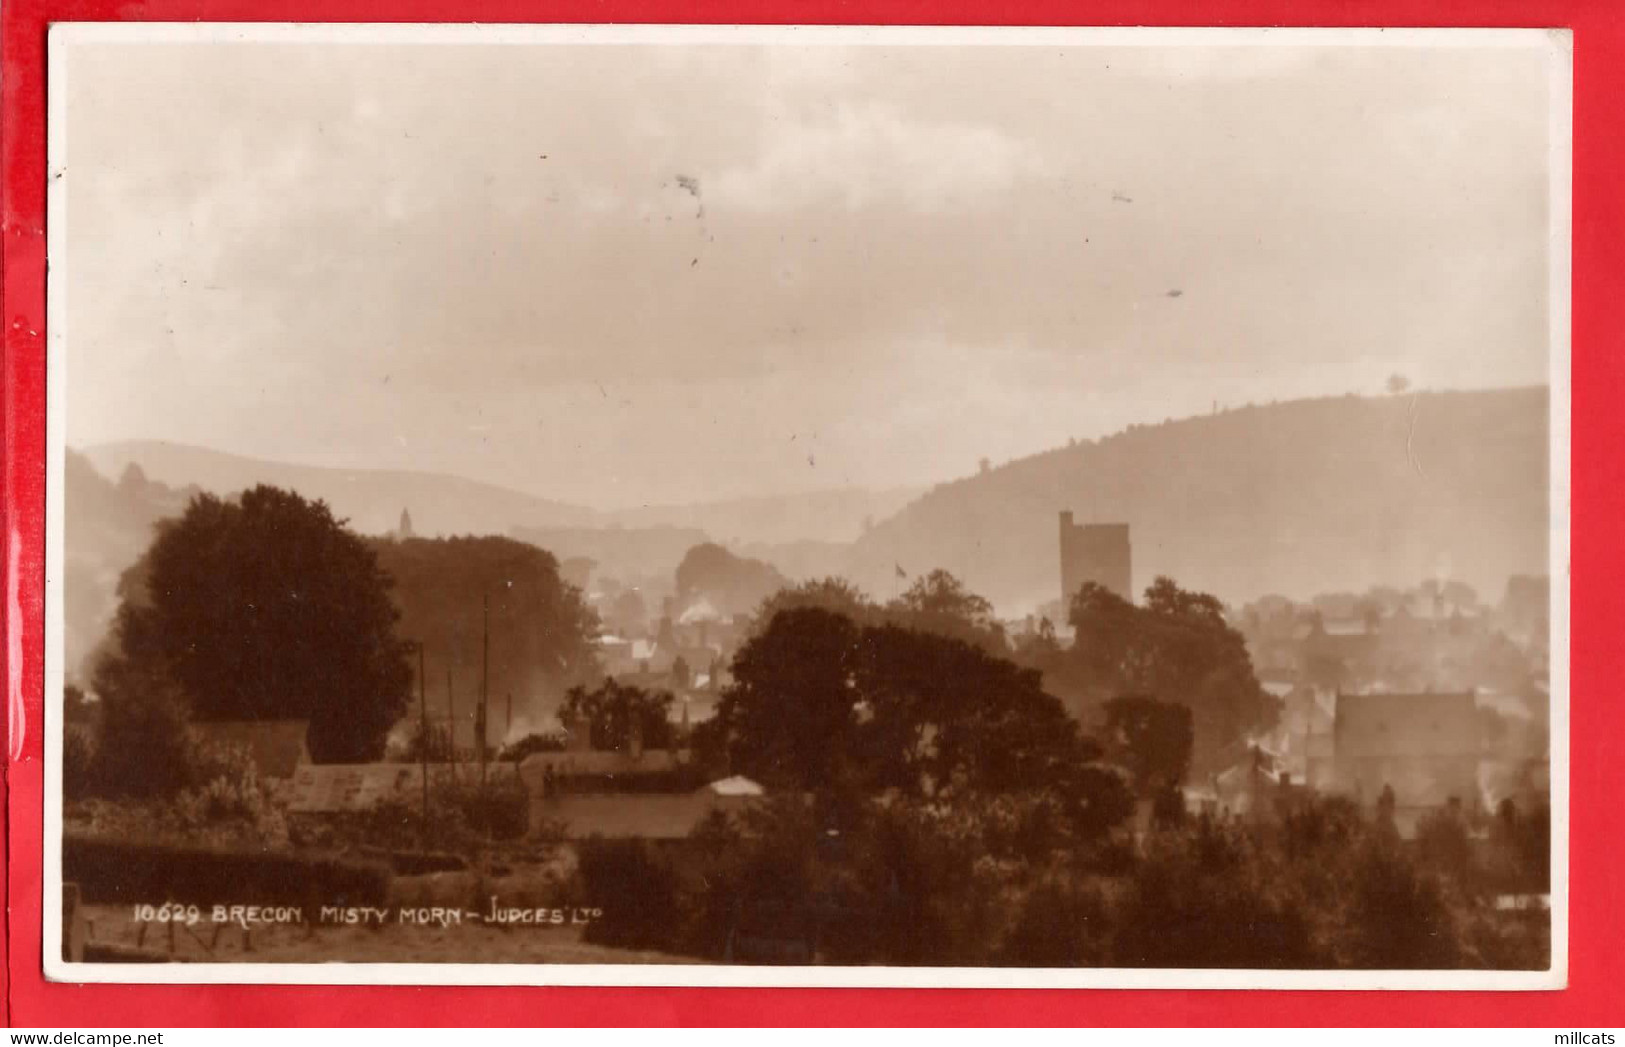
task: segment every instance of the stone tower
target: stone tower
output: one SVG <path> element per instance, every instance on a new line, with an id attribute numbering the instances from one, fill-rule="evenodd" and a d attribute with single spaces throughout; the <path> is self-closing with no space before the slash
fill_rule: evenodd
<path id="1" fill-rule="evenodd" d="M 1062 511 L 1060 515 L 1060 552 L 1062 601 L 1065 607 L 1069 609 L 1073 597 L 1085 582 L 1096 582 L 1130 602 L 1134 601 L 1129 525 L 1124 523 L 1091 524 L 1075 525 L 1072 511 Z"/>

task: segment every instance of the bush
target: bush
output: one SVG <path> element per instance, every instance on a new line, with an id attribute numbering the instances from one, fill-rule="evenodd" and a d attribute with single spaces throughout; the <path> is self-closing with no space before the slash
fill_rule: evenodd
<path id="1" fill-rule="evenodd" d="M 645 841 L 595 838 L 585 841 L 579 850 L 578 873 L 584 902 L 603 911 L 602 917 L 587 926 L 585 941 L 624 948 L 670 950 L 676 945 L 680 894 L 679 872 Z"/>
<path id="2" fill-rule="evenodd" d="M 350 862 L 322 856 L 174 846 L 68 835 L 63 838 L 63 880 L 77 884 L 85 902 L 99 903 L 268 904 L 304 905 L 307 921 L 315 915 L 307 910 L 324 905 L 379 905 L 388 897 L 390 872 L 380 865 Z"/>
<path id="3" fill-rule="evenodd" d="M 534 753 L 557 752 L 565 750 L 565 738 L 555 734 L 543 734 L 533 732 L 522 737 L 513 742 L 503 746 L 497 757 L 498 761 L 519 763 Z"/>
<path id="4" fill-rule="evenodd" d="M 1107 959 L 1110 931 L 1109 916 L 1104 898 L 1098 890 L 1078 884 L 1067 871 L 1058 876 L 1046 877 L 1025 893 L 1014 923 L 1000 949 L 997 962 L 1004 965 L 1032 967 L 1074 967 L 1103 965 Z"/>
<path id="5" fill-rule="evenodd" d="M 1120 916 L 1113 948 L 1116 964 L 1127 967 L 1258 968 L 1312 968 L 1324 966 L 1324 958 L 1316 947 L 1309 913 L 1288 882 L 1272 874 L 1257 857 L 1251 841 L 1235 831 L 1201 820 L 1192 832 L 1160 834 L 1138 869 Z"/>
<path id="6" fill-rule="evenodd" d="M 1551 826 L 1549 806 L 1543 804 L 1527 815 L 1515 815 L 1507 834 L 1516 858 L 1516 889 L 1525 892 L 1545 893 L 1551 890 Z"/>
<path id="7" fill-rule="evenodd" d="M 95 760 L 94 744 L 88 733 L 82 729 L 70 727 L 63 734 L 62 779 L 63 797 L 68 800 L 80 800 L 92 794 L 95 784 L 93 777 Z"/>
<path id="8" fill-rule="evenodd" d="M 1431 969 L 1459 967 L 1462 963 L 1462 949 L 1446 894 L 1436 876 L 1418 870 L 1401 851 L 1390 845 L 1374 843 L 1366 848 L 1357 865 L 1348 923 L 1350 967 L 1380 969 Z"/>
<path id="9" fill-rule="evenodd" d="M 272 816 L 272 809 L 251 755 L 241 748 L 204 742 L 190 727 L 188 707 L 175 684 L 164 675 L 118 657 L 105 660 L 97 673 L 104 711 L 95 745 L 77 729 L 66 733 L 64 749 L 64 792 L 71 799 L 93 794 L 107 798 L 145 800 L 176 798 L 183 821 L 202 824 L 241 819 L 257 823 Z M 261 825 L 273 839 L 285 839 L 285 825 Z"/>
<path id="10" fill-rule="evenodd" d="M 488 781 L 483 792 L 477 783 L 450 782 L 435 786 L 431 794 L 431 808 L 437 836 L 455 843 L 461 835 L 465 847 L 470 839 L 514 840 L 523 837 L 528 829 L 529 796 L 523 784 L 515 777 L 498 781 Z"/>
<path id="11" fill-rule="evenodd" d="M 466 858 L 494 843 L 517 840 L 528 833 L 528 793 L 515 778 L 488 781 L 483 797 L 477 783 L 437 779 L 430 790 L 429 826 L 425 829 L 421 801 L 415 791 L 410 798 L 390 797 L 362 811 L 295 814 L 290 835 L 299 847 L 351 848 L 356 847 L 408 852 L 439 851 Z"/>
<path id="12" fill-rule="evenodd" d="M 1461 889 L 1472 894 L 1478 882 L 1472 845 L 1467 826 L 1460 814 L 1445 808 L 1430 813 L 1421 820 L 1417 827 L 1415 850 L 1420 863 L 1426 868 L 1448 878 Z"/>
<path id="13" fill-rule="evenodd" d="M 217 745 L 195 746 L 194 766 L 191 773 L 201 784 L 181 792 L 172 803 L 182 830 L 200 830 L 219 825 L 237 823 L 253 838 L 266 847 L 282 847 L 289 839 L 288 825 L 281 806 L 271 799 L 266 784 L 259 779 L 257 765 L 246 749 Z"/>
<path id="14" fill-rule="evenodd" d="M 1480 968 L 1503 970 L 1544 970 L 1550 965 L 1551 929 L 1550 913 L 1544 909 L 1528 911 L 1500 911 L 1479 909 L 1466 922 L 1463 934 L 1463 947 L 1469 958 L 1468 965 Z"/>
<path id="15" fill-rule="evenodd" d="M 163 675 L 142 668 L 127 660 L 115 658 L 103 663 L 98 672 L 97 688 L 103 704 L 103 714 L 90 781 L 93 793 L 104 797 L 141 799 L 171 795 L 199 783 L 198 748 L 189 728 L 186 704 L 177 687 Z"/>

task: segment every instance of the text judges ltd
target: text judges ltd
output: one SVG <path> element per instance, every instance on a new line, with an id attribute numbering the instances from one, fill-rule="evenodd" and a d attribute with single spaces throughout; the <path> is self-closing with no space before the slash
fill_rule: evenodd
<path id="1" fill-rule="evenodd" d="M 321 906 L 313 921 L 307 921 L 305 907 L 281 905 L 215 905 L 207 907 L 166 903 L 160 905 L 138 904 L 132 907 L 132 919 L 138 923 L 178 923 L 190 926 L 201 923 L 233 924 L 245 927 L 270 924 L 381 925 L 392 923 L 443 927 L 478 923 L 502 925 L 558 926 L 587 924 L 603 916 L 602 908 L 588 906 L 540 907 L 506 906 L 494 895 L 486 912 L 439 906 L 407 906 L 392 908 L 360 906 Z"/>

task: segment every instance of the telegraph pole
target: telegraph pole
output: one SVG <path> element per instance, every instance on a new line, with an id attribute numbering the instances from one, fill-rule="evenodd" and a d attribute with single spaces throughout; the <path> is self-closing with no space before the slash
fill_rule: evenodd
<path id="1" fill-rule="evenodd" d="M 422 833 L 424 850 L 428 848 L 430 823 L 429 804 L 429 780 L 428 751 L 430 739 L 426 700 L 426 681 L 424 644 L 420 641 L 412 641 L 418 653 L 418 677 L 420 696 L 420 756 L 422 776 Z"/>
<path id="2" fill-rule="evenodd" d="M 452 671 L 448 668 L 446 676 L 447 682 L 448 706 L 448 721 L 449 757 L 451 762 L 453 777 L 460 785 L 460 779 L 455 741 L 456 720 L 454 695 L 452 681 Z"/>
<path id="3" fill-rule="evenodd" d="M 476 733 L 479 759 L 480 787 L 482 809 L 486 788 L 486 743 L 488 704 L 489 664 L 489 598 L 487 594 L 483 600 L 482 674 Z"/>

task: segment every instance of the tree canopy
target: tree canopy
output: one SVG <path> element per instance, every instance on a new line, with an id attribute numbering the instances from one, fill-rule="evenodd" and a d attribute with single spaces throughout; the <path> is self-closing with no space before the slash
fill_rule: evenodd
<path id="1" fill-rule="evenodd" d="M 1127 812 L 1127 796 L 1118 777 L 1093 765 L 1101 750 L 1080 731 L 1057 699 L 1043 691 L 1040 676 L 961 640 L 892 623 L 864 625 L 820 607 L 780 611 L 740 652 L 733 665 L 734 683 L 719 702 L 717 718 L 704 728 L 724 736 L 733 769 L 776 789 L 824 793 L 893 791 L 904 796 L 950 801 L 1030 793 L 1051 795 L 1071 817 L 1098 832 Z"/>
<path id="2" fill-rule="evenodd" d="M 625 751 L 630 748 L 635 733 L 646 749 L 665 749 L 671 746 L 672 733 L 668 712 L 673 700 L 670 693 L 650 691 L 608 679 L 591 689 L 576 685 L 568 691 L 560 713 L 561 720 L 585 722 L 588 726 L 592 749 Z"/>
<path id="3" fill-rule="evenodd" d="M 779 612 L 800 608 L 818 608 L 840 614 L 858 623 L 866 622 L 878 611 L 878 607 L 867 594 L 847 580 L 836 575 L 805 581 L 778 590 L 764 599 L 755 612 L 755 621 L 764 628 Z"/>
<path id="4" fill-rule="evenodd" d="M 577 590 L 562 580 L 557 559 L 551 553 L 524 542 L 495 536 L 374 542 L 380 563 L 395 579 L 393 594 L 400 613 L 399 634 L 424 644 L 431 707 L 443 704 L 448 671 L 452 676 L 460 714 L 466 717 L 485 671 L 484 633 L 487 601 L 489 610 L 489 699 L 494 710 L 512 694 L 516 713 L 536 715 L 553 705 L 570 685 L 592 682 L 598 673 L 592 644 L 598 621 Z"/>
<path id="5" fill-rule="evenodd" d="M 1152 796 L 1183 783 L 1189 769 L 1194 741 L 1194 733 L 1190 709 L 1183 705 L 1159 701 L 1144 695 L 1125 695 L 1110 700 L 1105 705 L 1108 752 L 1128 768 L 1141 795 Z"/>
<path id="6" fill-rule="evenodd" d="M 1002 626 L 995 617 L 990 601 L 967 588 L 953 573 L 938 568 L 916 579 L 908 589 L 882 606 L 846 579 L 832 576 L 781 588 L 762 602 L 755 613 L 758 633 L 767 626 L 778 612 L 811 606 L 840 614 L 857 623 L 871 626 L 888 622 L 908 628 L 963 640 L 1002 657 L 1010 649 Z"/>
<path id="7" fill-rule="evenodd" d="M 910 587 L 887 606 L 888 616 L 913 628 L 961 639 L 1001 655 L 1007 648 L 1003 628 L 995 617 L 990 601 L 969 589 L 951 572 L 938 568 L 916 579 Z"/>
<path id="8" fill-rule="evenodd" d="M 308 746 L 316 761 L 366 761 L 382 756 L 387 732 L 405 709 L 413 674 L 394 629 L 396 613 L 389 596 L 390 580 L 365 542 L 337 521 L 324 503 L 262 484 L 230 502 L 209 494 L 196 495 L 180 518 L 163 525 L 135 574 L 115 624 L 120 651 L 102 662 L 96 688 L 125 700 L 138 700 L 132 681 L 171 680 L 194 718 L 202 720 L 308 719 Z M 152 701 L 167 700 L 154 683 Z"/>
<path id="9" fill-rule="evenodd" d="M 675 580 L 679 604 L 685 607 L 703 597 L 708 600 L 722 614 L 748 613 L 764 599 L 786 584 L 786 580 L 775 567 L 763 561 L 739 556 L 714 543 L 703 543 L 689 549 L 676 569 Z"/>
<path id="10" fill-rule="evenodd" d="M 857 695 L 853 685 L 861 627 L 842 614 L 811 607 L 781 611 L 737 653 L 732 668 L 733 684 L 724 691 L 714 719 L 701 726 L 705 735 L 720 735 L 733 771 L 751 776 L 771 788 L 800 790 L 826 786 L 840 778 L 853 755 L 857 728 Z"/>
<path id="11" fill-rule="evenodd" d="M 1067 659 L 1067 670 L 1101 701 L 1130 693 L 1188 706 L 1194 718 L 1195 763 L 1210 769 L 1239 753 L 1250 733 L 1273 725 L 1279 708 L 1257 681 L 1242 635 L 1228 624 L 1221 601 L 1211 595 L 1183 590 L 1168 578 L 1158 578 L 1146 591 L 1144 604 L 1138 607 L 1102 586 L 1087 582 L 1074 597 L 1069 613 L 1076 639 Z"/>

